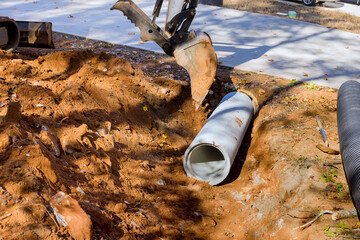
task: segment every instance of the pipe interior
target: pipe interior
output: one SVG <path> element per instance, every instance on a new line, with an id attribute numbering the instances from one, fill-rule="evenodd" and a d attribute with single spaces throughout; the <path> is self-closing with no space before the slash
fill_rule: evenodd
<path id="1" fill-rule="evenodd" d="M 192 169 L 195 174 L 204 180 L 207 181 L 220 176 L 223 172 L 226 166 L 225 157 L 219 149 L 213 146 L 207 145 L 202 145 L 195 148 L 191 153 L 189 157 L 189 161 Z"/>
<path id="2" fill-rule="evenodd" d="M 0 47 L 1 47 L 5 46 L 8 42 L 8 38 L 7 29 L 4 27 L 0 27 Z"/>

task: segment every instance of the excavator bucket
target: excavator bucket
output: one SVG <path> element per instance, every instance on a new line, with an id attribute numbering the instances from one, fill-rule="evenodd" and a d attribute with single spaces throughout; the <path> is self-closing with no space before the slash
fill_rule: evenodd
<path id="1" fill-rule="evenodd" d="M 16 21 L 10 18 L 0 16 L 0 49 L 12 51 L 18 47 L 33 47 L 54 48 L 54 45 L 52 35 L 52 23 L 48 22 L 40 22 L 20 21 Z"/>
<path id="2" fill-rule="evenodd" d="M 52 23 L 50 22 L 42 22 L 22 21 L 16 21 L 17 24 L 19 28 L 20 34 L 20 38 L 19 47 L 27 47 L 48 48 L 55 48 L 53 41 L 52 34 Z"/>
<path id="3" fill-rule="evenodd" d="M 20 39 L 20 33 L 17 25 L 15 21 L 14 20 L 7 17 L 4 17 L 0 16 L 0 49 L 7 50 L 13 50 L 18 46 Z"/>
<path id="4" fill-rule="evenodd" d="M 116 9 L 122 11 L 124 15 L 140 29 L 141 34 L 140 36 L 143 41 L 155 41 L 163 50 L 167 55 L 174 56 L 178 64 L 185 68 L 189 73 L 191 80 L 191 94 L 196 103 L 195 107 L 198 109 L 206 96 L 214 80 L 217 67 L 217 57 L 211 42 L 209 35 L 203 32 L 197 33 L 193 31 L 189 32 L 187 30 L 195 14 L 194 8 L 197 1 L 172 1 L 173 5 L 169 3 L 169 9 L 171 13 L 168 12 L 167 18 L 172 20 L 167 21 L 167 25 L 164 32 L 159 26 L 155 24 L 155 19 L 158 15 L 163 0 L 157 0 L 156 2 L 152 20 L 131 0 L 119 0 L 111 9 Z M 190 2 L 191 7 L 187 10 L 183 10 L 185 2 Z M 173 25 L 178 26 L 173 29 Z"/>
<path id="5" fill-rule="evenodd" d="M 177 45 L 174 51 L 174 56 L 178 64 L 186 69 L 189 74 L 191 81 L 191 95 L 195 102 L 196 109 L 198 109 L 207 95 L 210 88 L 215 78 L 216 71 L 217 67 L 217 57 L 210 38 L 208 34 L 201 32 L 203 33 L 197 33 L 195 37 L 179 45 Z"/>

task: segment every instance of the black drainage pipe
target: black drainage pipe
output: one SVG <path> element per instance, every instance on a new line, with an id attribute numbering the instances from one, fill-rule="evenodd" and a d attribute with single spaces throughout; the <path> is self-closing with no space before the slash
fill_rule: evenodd
<path id="1" fill-rule="evenodd" d="M 344 83 L 341 86 L 338 93 L 337 104 L 337 121 L 341 155 L 346 177 L 352 199 L 359 217 L 360 209 L 360 83 L 352 80 Z"/>

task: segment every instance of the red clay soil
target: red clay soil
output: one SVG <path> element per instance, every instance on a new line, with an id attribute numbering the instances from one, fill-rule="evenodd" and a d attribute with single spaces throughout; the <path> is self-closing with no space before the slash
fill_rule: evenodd
<path id="1" fill-rule="evenodd" d="M 14 53 L 0 51 L 0 239 L 301 239 L 324 239 L 334 236 L 347 234 L 358 221 L 356 217 L 333 221 L 330 215 L 324 215 L 307 228 L 294 229 L 309 221 L 322 210 L 336 211 L 353 208 L 339 155 L 330 155 L 315 147 L 323 143 L 317 127 L 316 116 L 321 118 L 332 149 L 339 149 L 336 124 L 336 104 L 337 90 L 301 83 L 266 75 L 219 67 L 216 79 L 204 106 L 196 111 L 190 93 L 189 79 L 185 70 L 175 64 L 174 60 L 163 55 L 126 47 L 55 33 L 57 50 L 19 49 Z M 212 186 L 186 176 L 182 166 L 182 157 L 187 147 L 205 123 L 208 116 L 227 92 L 236 90 L 248 93 L 258 108 L 226 183 L 220 186 Z M 62 224 L 61 215 L 67 224 Z"/>

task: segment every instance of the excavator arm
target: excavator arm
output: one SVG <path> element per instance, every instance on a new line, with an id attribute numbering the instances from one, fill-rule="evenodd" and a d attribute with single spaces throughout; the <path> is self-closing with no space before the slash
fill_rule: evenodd
<path id="1" fill-rule="evenodd" d="M 159 27 L 156 23 L 156 19 L 159 15 L 164 0 L 156 0 L 152 15 L 152 19 L 148 16 L 131 0 L 119 0 L 111 9 L 116 9 L 122 11 L 126 17 L 140 29 L 140 37 L 142 41 L 153 41 L 159 45 L 168 56 L 174 56 L 178 64 L 185 68 L 188 72 L 191 80 L 191 91 L 192 97 L 195 101 L 196 110 L 202 104 L 215 77 L 217 65 L 217 57 L 208 34 L 201 32 L 189 31 L 190 26 L 196 14 L 196 8 L 198 4 L 198 0 L 169 0 L 164 30 Z"/>

